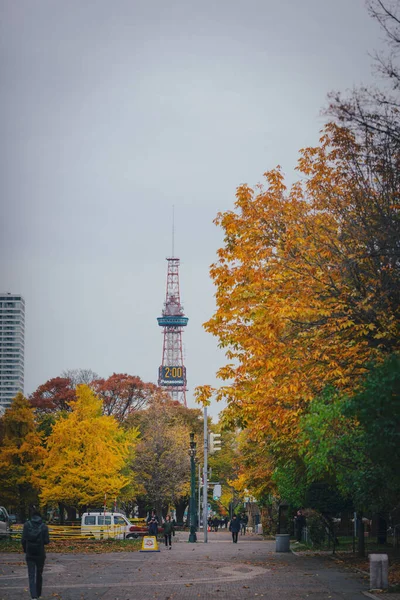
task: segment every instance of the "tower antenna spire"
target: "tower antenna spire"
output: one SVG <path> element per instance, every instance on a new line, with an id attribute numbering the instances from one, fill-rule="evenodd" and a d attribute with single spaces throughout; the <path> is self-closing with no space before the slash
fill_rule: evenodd
<path id="1" fill-rule="evenodd" d="M 162 316 L 157 318 L 158 324 L 163 330 L 163 341 L 162 362 L 159 368 L 158 385 L 166 392 L 170 395 L 173 400 L 181 403 L 186 407 L 186 393 L 187 389 L 186 368 L 184 364 L 182 337 L 184 329 L 187 326 L 189 318 L 185 316 L 183 307 L 180 300 L 179 271 L 180 259 L 173 256 L 166 259 L 168 264 L 166 294 Z M 173 225 L 172 248 L 174 254 L 174 220 Z"/>
<path id="2" fill-rule="evenodd" d="M 174 204 L 172 207 L 172 258 L 174 258 L 174 241 L 175 231 L 174 214 Z"/>

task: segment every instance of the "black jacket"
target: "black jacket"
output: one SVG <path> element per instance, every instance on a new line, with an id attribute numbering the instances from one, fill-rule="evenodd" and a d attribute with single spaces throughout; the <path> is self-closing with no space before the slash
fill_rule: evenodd
<path id="1" fill-rule="evenodd" d="M 147 519 L 147 523 L 149 530 L 149 534 L 152 535 L 157 535 L 158 533 L 158 519 L 156 515 L 150 515 Z"/>
<path id="2" fill-rule="evenodd" d="M 46 555 L 44 546 L 49 543 L 49 533 L 47 525 L 42 521 L 41 517 L 35 516 L 24 524 L 22 536 L 21 540 L 23 548 L 27 558 L 35 559 L 39 558 L 44 559 Z M 40 541 L 39 554 L 31 555 L 29 551 L 29 545 L 27 542 L 29 534 L 29 531 L 32 527 L 32 525 L 40 527 L 40 534 L 41 532 Z"/>
<path id="3" fill-rule="evenodd" d="M 239 532 L 240 530 L 240 521 L 237 517 L 236 519 L 232 519 L 230 523 L 229 530 L 232 532 Z"/>

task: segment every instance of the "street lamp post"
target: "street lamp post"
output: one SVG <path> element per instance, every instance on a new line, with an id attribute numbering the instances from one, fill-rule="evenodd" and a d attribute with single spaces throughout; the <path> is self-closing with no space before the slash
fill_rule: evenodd
<path id="1" fill-rule="evenodd" d="M 190 527 L 189 542 L 197 542 L 196 529 L 197 531 L 196 522 L 196 500 L 195 489 L 196 485 L 195 476 L 195 465 L 196 447 L 196 443 L 194 440 L 194 433 L 190 433 L 190 447 L 189 451 L 191 471 L 191 479 L 190 502 L 189 506 L 190 520 Z"/>

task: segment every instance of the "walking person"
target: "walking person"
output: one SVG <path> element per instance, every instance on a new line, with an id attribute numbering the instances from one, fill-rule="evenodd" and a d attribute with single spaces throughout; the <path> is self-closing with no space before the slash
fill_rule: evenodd
<path id="1" fill-rule="evenodd" d="M 248 518 L 246 514 L 244 513 L 243 513 L 240 518 L 240 522 L 241 530 L 240 528 L 241 535 L 246 535 L 246 530 L 248 522 Z"/>
<path id="2" fill-rule="evenodd" d="M 213 519 L 212 521 L 211 515 L 208 519 L 207 524 L 208 522 L 208 531 L 211 532 L 213 524 Z"/>
<path id="3" fill-rule="evenodd" d="M 217 532 L 219 527 L 219 519 L 220 518 L 216 517 L 213 520 L 213 527 L 215 532 Z"/>
<path id="4" fill-rule="evenodd" d="M 240 521 L 235 514 L 234 514 L 230 523 L 229 530 L 232 534 L 232 539 L 233 543 L 237 543 L 238 539 L 238 534 L 240 530 Z"/>
<path id="5" fill-rule="evenodd" d="M 29 584 L 30 592 L 32 600 L 36 600 L 41 597 L 42 589 L 42 576 L 46 555 L 44 546 L 49 543 L 49 533 L 47 525 L 43 521 L 40 512 L 34 510 L 30 519 L 24 524 L 21 542 L 25 553 L 28 570 Z"/>
<path id="6" fill-rule="evenodd" d="M 157 537 L 158 531 L 158 519 L 154 510 L 153 510 L 147 519 L 147 523 L 149 530 L 149 536 L 152 536 Z"/>
<path id="7" fill-rule="evenodd" d="M 164 525 L 164 531 L 165 547 L 169 546 L 170 551 L 172 547 L 172 534 L 174 537 L 175 533 L 175 529 L 173 521 L 171 519 L 170 515 L 167 515 Z"/>

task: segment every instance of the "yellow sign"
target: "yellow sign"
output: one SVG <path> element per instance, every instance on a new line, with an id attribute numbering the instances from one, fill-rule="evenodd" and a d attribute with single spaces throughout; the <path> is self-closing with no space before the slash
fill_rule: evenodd
<path id="1" fill-rule="evenodd" d="M 160 551 L 158 545 L 157 540 L 155 536 L 144 536 L 142 542 L 142 547 L 140 551 L 141 552 L 158 552 Z"/>

